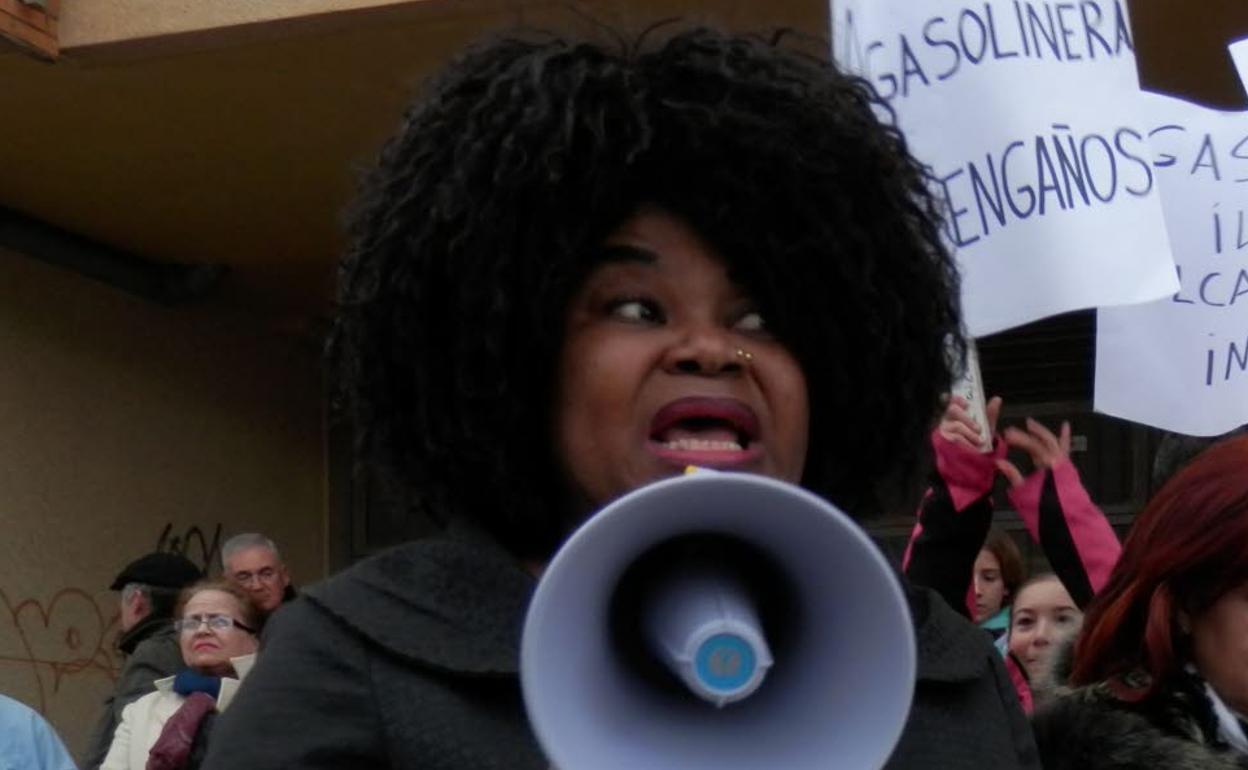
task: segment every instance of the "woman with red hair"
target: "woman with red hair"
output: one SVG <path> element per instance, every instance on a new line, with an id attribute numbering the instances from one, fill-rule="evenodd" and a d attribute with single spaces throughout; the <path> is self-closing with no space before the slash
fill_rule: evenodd
<path id="1" fill-rule="evenodd" d="M 1055 689 L 1054 698 L 1039 709 L 1033 722 L 1046 769 L 1077 768 L 1081 770 L 1147 768 L 1248 768 L 1248 742 L 1244 719 L 1248 712 L 1248 437 L 1231 439 L 1211 447 L 1169 480 L 1139 515 L 1127 539 L 1118 564 L 1086 615 L 1083 630 L 1076 644 L 1068 685 Z"/>

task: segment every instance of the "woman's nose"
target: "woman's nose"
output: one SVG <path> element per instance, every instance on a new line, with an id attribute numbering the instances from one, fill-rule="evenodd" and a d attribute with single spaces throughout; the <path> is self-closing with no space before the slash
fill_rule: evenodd
<path id="1" fill-rule="evenodd" d="M 689 324 L 667 350 L 664 360 L 665 368 L 672 373 L 712 375 L 742 371 L 750 355 L 734 342 L 733 335 L 727 330 L 709 323 Z"/>

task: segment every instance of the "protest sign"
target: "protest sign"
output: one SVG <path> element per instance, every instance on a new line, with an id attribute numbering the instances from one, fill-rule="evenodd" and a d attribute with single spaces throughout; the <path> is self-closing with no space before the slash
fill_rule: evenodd
<path id="1" fill-rule="evenodd" d="M 947 200 L 947 233 L 963 272 L 963 301 L 969 331 L 978 336 L 1072 309 L 1146 301 L 1173 293 L 1177 287 L 1140 108 L 1133 44 L 1124 0 L 954 2 L 950 0 L 834 0 L 831 10 L 834 57 L 850 70 L 863 74 L 889 103 L 916 156 L 932 167 L 938 190 Z"/>
<path id="2" fill-rule="evenodd" d="M 1163 300 L 1127 307 L 1104 308 L 1098 311 L 1094 407 L 1097 411 L 1191 435 L 1216 435 L 1248 421 L 1248 112 L 1219 112 L 1170 97 L 1148 94 L 1151 156 L 1181 288 Z"/>
<path id="3" fill-rule="evenodd" d="M 1246 91 L 1248 91 L 1248 37 L 1234 42 L 1228 47 L 1240 78 Z"/>

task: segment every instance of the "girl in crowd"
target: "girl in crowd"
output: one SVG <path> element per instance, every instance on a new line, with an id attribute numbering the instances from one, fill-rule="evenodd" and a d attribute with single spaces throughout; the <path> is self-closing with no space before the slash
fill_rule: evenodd
<path id="1" fill-rule="evenodd" d="M 1065 628 L 1068 615 L 1052 608 L 1073 600 L 1076 618 L 1106 580 L 1122 548 L 1108 521 L 1088 495 L 1070 458 L 1070 425 L 1064 422 L 1057 435 L 1035 420 L 1027 419 L 1025 430 L 1011 426 L 992 442 L 992 450 L 984 453 L 981 428 L 967 410 L 966 400 L 953 395 L 931 439 L 935 459 L 933 481 L 924 500 L 903 564 L 911 581 L 934 588 L 954 607 L 982 623 L 998 598 L 982 591 L 981 567 L 999 557 L 985 548 L 993 513 L 991 494 L 998 471 L 1009 482 L 1008 496 L 1035 542 L 1039 543 L 1060 581 L 1039 581 L 1030 593 L 1039 604 L 1018 617 L 1010 614 L 1010 634 L 997 640 L 1003 653 L 1009 653 L 1006 665 L 1023 709 L 1031 713 L 1032 696 L 1028 682 L 1031 672 L 1043 670 L 1059 627 Z M 1005 455 L 1010 446 L 1029 454 L 1034 470 L 1026 477 Z M 998 397 L 986 404 L 987 432 L 994 435 L 1002 403 Z M 1000 599 L 1008 614 L 1018 612 L 1018 593 L 1007 599 L 1003 592 Z M 1017 621 L 1023 625 L 1019 639 L 1010 639 Z M 987 628 L 994 637 L 1000 637 L 1000 630 Z M 1049 595 L 1055 590 L 1067 599 Z M 1059 614 L 1064 623 L 1053 622 Z"/>
<path id="2" fill-rule="evenodd" d="M 973 567 L 973 584 L 974 602 L 972 619 L 989 633 L 996 640 L 1003 638 L 1009 626 L 1010 606 L 1023 582 L 1026 572 L 1021 553 L 1013 538 L 999 527 L 991 526 L 982 547 L 976 557 Z"/>
<path id="3" fill-rule="evenodd" d="M 1088 612 L 1075 648 L 1068 686 L 1056 689 L 1052 702 L 1043 701 L 1035 720 L 1036 735 L 1049 770 L 1114 768 L 1118 770 L 1248 768 L 1248 746 L 1244 721 L 1248 706 L 1248 436 L 1213 445 L 1169 479 L 1138 516 L 1126 540 L 1121 560 Z"/>
<path id="4" fill-rule="evenodd" d="M 776 40 L 741 39 L 699 30 L 612 48 L 555 39 L 504 40 L 472 51 L 452 65 L 414 107 L 364 186 L 341 276 L 338 317 L 331 352 L 362 456 L 446 525 L 446 535 L 384 552 L 309 590 L 273 618 L 261 663 L 216 731 L 209 768 L 549 768 L 525 718 L 517 672 L 522 620 L 538 573 L 573 527 L 614 498 L 692 465 L 761 474 L 803 485 L 859 517 L 912 504 L 923 445 L 962 347 L 954 263 L 945 248 L 923 170 L 875 111 L 887 109 L 866 83 Z M 989 640 L 924 590 L 908 592 L 920 647 L 915 705 L 890 767 L 1035 767 L 1034 746 Z"/>
<path id="5" fill-rule="evenodd" d="M 202 581 L 183 590 L 175 615 L 181 653 L 187 668 L 177 675 L 155 681 L 156 690 L 125 707 L 101 770 L 187 770 L 201 766 L 212 714 L 227 709 L 256 652 L 260 615 L 251 601 L 241 590 L 225 580 Z"/>
<path id="6" fill-rule="evenodd" d="M 1035 682 L 1048 674 L 1054 652 L 1060 644 L 1072 638 L 1082 625 L 1083 613 L 1059 578 L 1054 573 L 1044 573 L 1027 580 L 1020 589 L 1010 611 L 1008 647 L 1012 660 L 1021 667 L 1028 681 Z"/>

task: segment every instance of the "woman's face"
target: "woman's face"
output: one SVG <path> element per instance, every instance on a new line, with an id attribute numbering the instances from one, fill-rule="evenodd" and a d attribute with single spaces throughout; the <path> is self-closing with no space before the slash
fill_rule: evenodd
<path id="1" fill-rule="evenodd" d="M 254 634 L 235 625 L 229 625 L 223 628 L 214 628 L 211 619 L 216 616 L 229 617 L 233 622 L 247 624 L 243 617 L 238 599 L 229 593 L 210 589 L 198 592 L 186 603 L 181 616 L 182 621 L 197 619 L 201 621 L 181 630 L 179 636 L 180 646 L 184 662 L 191 668 L 201 673 L 219 676 L 232 672 L 231 658 L 253 653 L 257 650 L 257 640 Z"/>
<path id="2" fill-rule="evenodd" d="M 1032 680 L 1044 673 L 1056 644 L 1077 632 L 1084 617 L 1056 576 L 1033 583 L 1020 590 L 1013 603 L 1009 642 L 1009 650 L 1022 664 Z"/>
<path id="3" fill-rule="evenodd" d="M 1192 645 L 1193 663 L 1226 704 L 1239 714 L 1248 714 L 1248 582 L 1224 594 L 1210 608 L 1192 617 L 1189 624 Z"/>
<path id="4" fill-rule="evenodd" d="M 993 552 L 983 548 L 975 559 L 973 576 L 975 597 L 976 622 L 981 622 L 998 612 L 1004 603 L 1006 592 L 999 561 Z"/>
<path id="5" fill-rule="evenodd" d="M 655 209 L 644 209 L 624 223 L 605 241 L 605 259 L 588 277 L 569 304 L 559 373 L 555 431 L 558 449 L 578 514 L 586 513 L 648 482 L 680 473 L 687 466 L 747 471 L 797 483 L 801 477 L 807 448 L 808 404 L 805 378 L 796 360 L 768 331 L 750 296 L 731 282 L 717 254 L 683 221 Z"/>

